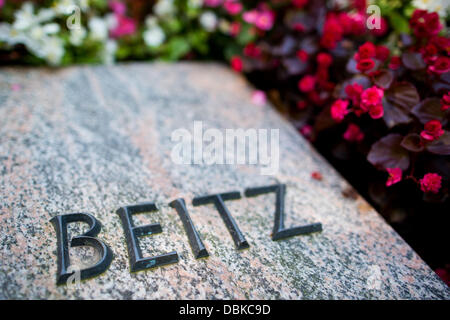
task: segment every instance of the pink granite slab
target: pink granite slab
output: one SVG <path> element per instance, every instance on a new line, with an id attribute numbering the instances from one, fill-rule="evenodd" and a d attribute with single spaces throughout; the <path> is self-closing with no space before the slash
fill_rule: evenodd
<path id="1" fill-rule="evenodd" d="M 133 64 L 105 67 L 73 67 L 59 70 L 8 68 L 0 69 L 0 299 L 22 298 L 178 299 L 419 299 L 450 299 L 450 290 L 364 199 L 345 199 L 341 192 L 350 186 L 270 105 L 258 106 L 251 103 L 252 89 L 241 76 L 218 64 L 179 63 L 175 64 Z M 272 176 L 261 175 L 258 165 L 177 165 L 171 159 L 171 132 L 179 128 L 191 129 L 195 119 L 210 128 L 278 128 L 280 132 L 280 171 Z M 110 246 L 115 256 L 109 269 L 102 275 L 82 282 L 79 286 L 56 286 L 56 234 L 49 220 L 56 215 L 72 212 L 90 212 L 104 225 L 98 237 Z M 192 199 L 196 196 L 231 191 L 283 182 L 287 185 L 286 212 L 286 227 L 316 222 L 323 223 L 323 231 L 274 242 L 269 238 L 273 226 L 275 195 L 270 195 L 225 202 L 251 247 L 239 252 L 213 205 L 192 207 Z M 161 210 L 136 217 L 136 224 L 161 223 L 164 233 L 142 239 L 142 251 L 147 256 L 176 250 L 180 257 L 179 263 L 137 273 L 130 273 L 124 231 L 116 211 L 119 207 L 145 201 L 155 202 Z M 167 203 L 182 197 L 210 255 L 197 261 L 194 257 L 181 221 L 176 212 Z M 92 249 L 72 249 L 71 260 L 86 265 L 96 259 Z M 324 178 L 321 182 L 311 178 L 312 171 L 320 171 Z M 72 235 L 81 232 L 78 225 L 72 229 Z M 20 84 L 20 90 L 11 90 L 14 84 Z"/>

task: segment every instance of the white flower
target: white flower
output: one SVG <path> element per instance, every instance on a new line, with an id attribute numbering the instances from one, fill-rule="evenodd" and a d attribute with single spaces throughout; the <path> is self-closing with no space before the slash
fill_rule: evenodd
<path id="1" fill-rule="evenodd" d="M 201 15 L 199 19 L 200 23 L 203 27 L 205 29 L 208 31 L 214 31 L 217 25 L 217 18 L 215 14 L 211 11 L 206 11 Z"/>
<path id="2" fill-rule="evenodd" d="M 164 32 L 159 26 L 155 25 L 147 30 L 143 33 L 144 42 L 150 47 L 157 47 L 161 45 L 164 41 L 165 40 L 165 36 Z"/>
<path id="3" fill-rule="evenodd" d="M 55 34 L 59 32 L 60 28 L 59 24 L 53 23 L 48 23 L 50 24 L 41 25 L 37 24 L 37 25 L 32 26 L 29 32 L 30 37 L 34 40 L 40 41 L 42 40 L 49 35 Z"/>
<path id="4" fill-rule="evenodd" d="M 412 5 L 416 8 L 429 11 L 432 12 L 437 12 L 441 18 L 446 18 L 448 9 L 450 8 L 450 1 L 446 0 L 413 0 Z"/>
<path id="5" fill-rule="evenodd" d="M 17 30 L 24 30 L 30 27 L 34 24 L 35 24 L 36 18 L 33 11 L 33 6 L 31 3 L 27 2 L 22 5 L 21 9 L 17 10 L 14 15 L 15 15 L 15 20 L 13 24 L 13 28 Z"/>
<path id="6" fill-rule="evenodd" d="M 71 30 L 70 33 L 69 41 L 72 45 L 77 46 L 81 45 L 83 41 L 86 36 L 86 29 L 83 27 L 79 27 L 81 28 L 76 28 Z"/>
<path id="7" fill-rule="evenodd" d="M 100 40 L 103 41 L 107 39 L 108 35 L 108 26 L 106 22 L 106 21 L 98 17 L 94 17 L 89 20 L 89 21 L 88 25 L 91 33 L 90 34 L 91 37 L 96 40 Z"/>
<path id="8" fill-rule="evenodd" d="M 55 1 L 53 7 L 56 13 L 64 15 L 68 15 L 73 13 L 73 12 L 77 7 L 74 0 L 57 0 L 59 1 Z"/>
<path id="9" fill-rule="evenodd" d="M 158 21 L 157 17 L 156 17 L 152 15 L 148 15 L 145 20 L 145 23 L 148 29 L 149 28 L 156 26 Z"/>
<path id="10" fill-rule="evenodd" d="M 53 36 L 54 37 L 49 37 L 44 41 L 43 50 L 43 56 L 47 61 L 48 63 L 52 65 L 59 65 L 64 54 L 64 48 L 62 40 L 60 38 Z"/>
<path id="11" fill-rule="evenodd" d="M 165 17 L 173 15 L 175 12 L 176 8 L 174 5 L 173 0 L 159 0 L 156 4 L 153 9 L 156 15 L 161 17 Z"/>

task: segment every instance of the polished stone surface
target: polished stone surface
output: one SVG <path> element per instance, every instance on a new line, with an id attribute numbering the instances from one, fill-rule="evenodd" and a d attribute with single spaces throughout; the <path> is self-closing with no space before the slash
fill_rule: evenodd
<path id="1" fill-rule="evenodd" d="M 0 70 L 0 299 L 44 298 L 59 299 L 71 298 L 142 299 L 175 298 L 274 299 L 374 299 L 379 298 L 450 299 L 449 289 L 362 197 L 346 198 L 341 193 L 350 186 L 297 132 L 268 105 L 260 106 L 251 103 L 252 88 L 238 75 L 219 64 L 133 64 L 108 67 L 75 67 L 58 70 L 8 68 Z M 263 176 L 256 165 L 176 165 L 169 157 L 174 144 L 170 137 L 173 130 L 184 127 L 191 130 L 195 119 L 208 128 L 280 128 L 280 171 L 273 176 Z M 101 221 L 103 227 L 98 237 L 110 246 L 115 256 L 109 269 L 102 275 L 82 282 L 79 286 L 56 286 L 56 234 L 49 220 L 57 214 L 88 211 Z M 147 256 L 177 250 L 180 259 L 178 263 L 130 274 L 124 232 L 116 209 L 146 201 L 156 202 L 160 210 L 134 217 L 136 224 L 161 223 L 163 233 L 142 239 L 142 252 Z M 323 232 L 271 241 L 276 197 L 272 194 L 249 198 L 242 195 L 245 188 L 286 183 L 286 227 L 322 222 Z M 193 197 L 239 190 L 243 198 L 225 202 L 249 245 L 248 249 L 236 250 L 234 243 L 214 205 L 193 207 Z M 178 198 L 184 198 L 191 217 L 209 254 L 207 258 L 195 259 L 181 220 L 169 203 Z M 88 265 L 96 260 L 95 250 L 74 248 L 70 255 L 74 264 Z M 312 171 L 318 171 L 324 176 L 322 181 L 311 179 Z M 80 233 L 81 223 L 71 229 L 72 236 Z M 20 84 L 20 90 L 12 90 L 13 84 Z"/>

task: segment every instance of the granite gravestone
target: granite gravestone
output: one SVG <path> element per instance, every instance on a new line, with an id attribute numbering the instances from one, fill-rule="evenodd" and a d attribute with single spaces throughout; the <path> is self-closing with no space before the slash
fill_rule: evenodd
<path id="1" fill-rule="evenodd" d="M 350 187 L 312 148 L 297 132 L 268 105 L 258 106 L 251 103 L 252 90 L 242 77 L 218 64 L 135 64 L 106 67 L 75 67 L 57 70 L 6 68 L 0 70 L 0 299 L 30 298 L 185 299 L 378 299 L 450 299 L 449 289 L 362 197 L 346 198 L 341 193 Z M 228 129 L 279 129 L 279 168 L 271 175 L 262 175 L 260 165 L 182 164 L 174 162 L 172 133 L 181 128 L 191 131 L 196 121 L 205 127 L 224 131 Z M 112 251 L 107 270 L 92 278 L 57 286 L 58 259 L 61 250 L 55 221 L 71 213 L 89 213 L 102 227 L 91 234 Z M 88 246 L 67 246 L 72 271 L 88 269 L 101 258 L 101 250 Z M 158 267 L 133 261 L 132 234 L 127 234 L 126 223 L 139 235 L 158 233 L 138 239 L 140 258 L 175 254 Z M 75 222 L 67 224 L 67 240 L 75 238 L 90 229 L 87 223 Z M 301 234 L 294 236 L 282 232 L 298 226 Z M 322 173 L 322 181 L 310 178 L 313 171 Z M 221 197 L 204 197 L 213 194 L 228 194 Z M 281 210 L 284 215 L 284 229 L 280 219 Z"/>

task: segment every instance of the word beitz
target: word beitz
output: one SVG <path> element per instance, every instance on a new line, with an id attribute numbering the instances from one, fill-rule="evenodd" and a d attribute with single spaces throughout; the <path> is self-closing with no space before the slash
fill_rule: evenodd
<path id="1" fill-rule="evenodd" d="M 101 258 L 95 265 L 79 271 L 80 280 L 91 278 L 105 272 L 112 262 L 113 252 L 104 242 L 96 238 L 101 229 L 101 224 L 95 217 L 88 213 L 70 213 L 53 217 L 50 221 L 54 226 L 57 237 L 57 285 L 66 284 L 68 279 L 74 274 L 70 269 L 69 247 L 90 246 L 98 250 Z M 178 262 L 179 257 L 176 251 L 152 257 L 143 257 L 139 244 L 139 237 L 161 233 L 162 229 L 159 223 L 140 226 L 135 226 L 132 219 L 132 215 L 145 212 L 150 212 L 158 210 L 154 202 L 120 207 L 116 212 L 120 217 L 123 227 L 127 244 L 131 272 L 135 272 L 156 267 Z M 289 237 L 322 231 L 322 223 L 317 223 L 285 229 L 284 224 L 284 206 L 286 187 L 283 183 L 263 187 L 249 188 L 244 191 L 245 197 L 254 197 L 272 192 L 276 193 L 275 216 L 272 237 L 273 241 Z M 193 199 L 193 206 L 213 204 L 220 215 L 232 238 L 237 250 L 248 248 L 250 246 L 224 203 L 229 200 L 236 200 L 241 198 L 240 192 L 229 192 L 198 197 Z M 168 205 L 176 210 L 187 234 L 190 245 L 196 259 L 210 256 L 188 212 L 184 199 L 179 198 Z M 72 238 L 69 246 L 68 224 L 74 222 L 86 222 L 89 226 L 89 230 L 83 234 Z"/>

